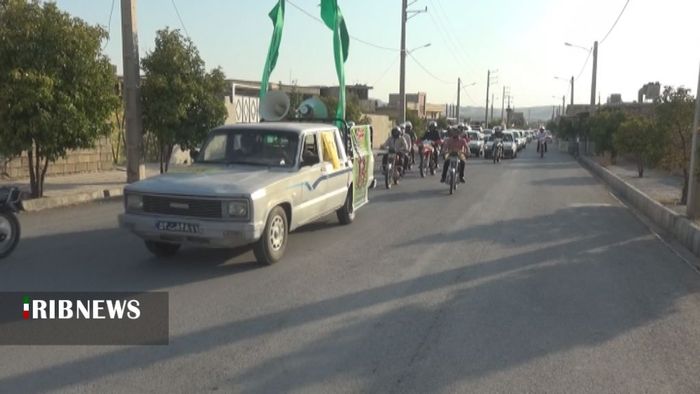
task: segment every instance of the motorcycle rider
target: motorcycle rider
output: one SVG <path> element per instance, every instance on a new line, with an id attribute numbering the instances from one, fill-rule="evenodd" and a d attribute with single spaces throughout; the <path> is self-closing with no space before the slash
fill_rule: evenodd
<path id="1" fill-rule="evenodd" d="M 413 128 L 411 121 L 406 121 L 403 126 L 404 126 L 405 135 L 409 138 L 409 145 L 411 164 L 415 163 L 414 151 L 413 149 L 416 143 L 417 139 L 417 135 Z"/>
<path id="2" fill-rule="evenodd" d="M 547 140 L 546 142 L 547 136 L 544 126 L 540 126 L 539 131 L 538 135 L 537 133 L 538 147 L 537 151 L 539 154 L 540 150 L 540 149 L 544 149 L 544 152 L 547 152 Z"/>
<path id="3" fill-rule="evenodd" d="M 381 145 L 380 148 L 385 149 L 394 149 L 396 153 L 402 161 L 406 161 L 404 157 L 407 151 L 408 153 L 408 147 L 405 140 L 401 134 L 401 129 L 398 125 L 391 129 L 391 135 L 384 144 Z M 382 162 L 383 167 L 386 168 L 388 157 L 388 155 L 384 155 Z"/>
<path id="4" fill-rule="evenodd" d="M 493 137 L 494 141 L 493 142 L 492 149 L 496 150 L 499 146 L 502 146 L 503 140 L 503 128 L 500 126 L 495 126 L 493 130 Z"/>
<path id="5" fill-rule="evenodd" d="M 464 173 L 466 161 L 466 156 L 468 149 L 468 144 L 465 139 L 461 137 L 461 133 L 458 127 L 451 127 L 448 132 L 449 138 L 445 141 L 443 149 L 447 158 L 452 153 L 457 153 L 460 159 L 459 168 L 459 180 L 461 183 L 465 183 Z M 442 173 L 441 182 L 445 182 L 450 160 L 445 160 Z"/>
<path id="6" fill-rule="evenodd" d="M 438 128 L 438 125 L 436 121 L 430 121 L 428 125 L 428 129 L 423 138 L 427 140 L 431 141 L 433 148 L 433 159 L 436 163 L 438 162 L 437 157 L 440 146 L 439 145 L 442 138 L 441 134 Z"/>

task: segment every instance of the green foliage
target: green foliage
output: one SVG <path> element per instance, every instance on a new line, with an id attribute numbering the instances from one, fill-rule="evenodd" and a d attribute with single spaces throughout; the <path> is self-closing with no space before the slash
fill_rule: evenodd
<path id="1" fill-rule="evenodd" d="M 447 129 L 449 126 L 448 119 L 445 117 L 441 117 L 436 120 L 439 129 Z"/>
<path id="2" fill-rule="evenodd" d="M 161 172 L 167 172 L 170 158 L 174 145 L 178 144 L 183 149 L 188 149 L 201 144 L 210 129 L 224 123 L 227 112 L 223 99 L 226 93 L 226 86 L 224 74 L 220 69 L 214 69 L 208 74 L 205 70 L 205 65 L 192 41 L 182 36 L 178 30 L 166 29 L 157 31 L 154 50 L 148 53 L 142 61 L 142 67 L 145 73 L 145 79 L 142 85 L 142 92 L 144 123 L 145 130 L 154 136 L 158 146 Z"/>
<path id="3" fill-rule="evenodd" d="M 618 109 L 606 109 L 608 108 L 597 111 L 589 120 L 590 130 L 590 136 L 594 143 L 598 153 L 606 152 L 610 152 L 614 158 L 617 154 L 613 141 L 613 136 L 623 122 L 625 121 L 626 117 L 625 113 Z"/>
<path id="4" fill-rule="evenodd" d="M 368 124 L 367 120 L 362 113 L 360 102 L 359 98 L 355 95 L 348 95 L 346 102 L 346 122 L 353 122 L 356 124 Z M 326 97 L 319 97 L 324 103 L 326 105 L 329 117 L 335 117 L 338 101 L 337 97 L 324 96 Z"/>
<path id="5" fill-rule="evenodd" d="M 417 111 L 413 110 L 407 110 L 406 115 L 406 120 L 411 122 L 414 131 L 422 133 L 427 129 L 427 121 L 419 117 Z"/>
<path id="6" fill-rule="evenodd" d="M 665 135 L 664 144 L 666 151 L 661 163 L 664 168 L 673 171 L 682 171 L 684 175 L 684 184 L 681 199 L 681 204 L 686 204 L 687 200 L 692 140 L 692 126 L 694 115 L 695 100 L 690 94 L 689 90 L 681 87 L 676 89 L 666 85 L 662 94 L 657 101 L 656 114 L 656 123 Z"/>
<path id="7" fill-rule="evenodd" d="M 637 166 L 639 178 L 643 178 L 645 166 L 654 165 L 663 156 L 664 143 L 663 133 L 654 123 L 651 119 L 639 116 L 631 116 L 621 123 L 620 127 L 614 135 L 613 140 L 614 145 L 617 151 L 624 154 L 628 154 L 633 157 Z"/>
<path id="8" fill-rule="evenodd" d="M 44 180 L 49 163 L 65 156 L 69 149 L 90 148 L 100 136 L 108 135 L 112 128 L 110 117 L 119 103 L 115 91 L 116 81 L 109 59 L 101 53 L 101 42 L 108 37 L 104 29 L 92 26 L 59 10 L 54 3 L 41 3 L 37 1 L 7 0 L 0 8 L 0 154 L 12 157 L 26 151 L 29 159 L 31 192 L 34 197 L 42 197 Z"/>

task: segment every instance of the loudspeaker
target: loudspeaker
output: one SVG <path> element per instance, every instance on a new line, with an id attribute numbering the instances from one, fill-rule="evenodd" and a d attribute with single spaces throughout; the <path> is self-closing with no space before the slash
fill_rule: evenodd
<path id="1" fill-rule="evenodd" d="M 323 101 L 316 97 L 313 97 L 306 100 L 297 108 L 296 113 L 299 118 L 308 119 L 327 119 L 328 115 L 327 108 Z"/>
<path id="2" fill-rule="evenodd" d="M 260 114 L 263 120 L 268 121 L 279 121 L 285 118 L 290 109 L 290 99 L 288 95 L 281 91 L 271 91 L 266 94 L 264 99 L 260 106 Z"/>

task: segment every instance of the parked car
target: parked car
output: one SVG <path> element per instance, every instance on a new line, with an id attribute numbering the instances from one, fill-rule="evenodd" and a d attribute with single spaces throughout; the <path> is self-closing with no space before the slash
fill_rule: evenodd
<path id="1" fill-rule="evenodd" d="M 518 144 L 512 131 L 508 130 L 503 132 L 503 153 L 505 158 L 509 158 L 513 159 L 517 157 L 518 149 Z"/>
<path id="2" fill-rule="evenodd" d="M 467 134 L 469 138 L 469 145 L 470 153 L 478 157 L 482 157 L 484 153 L 484 137 L 480 132 L 476 131 L 468 131 Z"/>
<path id="3" fill-rule="evenodd" d="M 284 253 L 290 231 L 335 212 L 341 224 L 350 224 L 353 220 L 357 209 L 367 202 L 367 189 L 373 182 L 373 155 L 369 145 L 371 130 L 370 126 L 356 126 L 341 133 L 337 127 L 327 124 L 266 122 L 223 126 L 210 132 L 200 152 L 193 154 L 196 163 L 180 172 L 170 173 L 128 185 L 125 189 L 125 213 L 119 216 L 120 225 L 145 240 L 146 248 L 160 258 L 174 255 L 183 244 L 210 247 L 235 247 L 252 243 L 256 258 L 260 263 L 271 264 L 280 260 Z M 353 173 L 355 165 L 359 170 Z"/>
<path id="4" fill-rule="evenodd" d="M 525 149 L 527 145 L 527 140 L 525 134 L 525 132 L 521 130 L 515 130 L 514 132 L 516 136 L 518 143 L 518 149 L 521 150 Z"/>

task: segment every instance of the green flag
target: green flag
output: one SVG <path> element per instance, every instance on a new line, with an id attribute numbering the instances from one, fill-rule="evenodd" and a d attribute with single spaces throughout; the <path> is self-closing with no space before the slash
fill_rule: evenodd
<path id="1" fill-rule="evenodd" d="M 338 107 L 336 113 L 336 117 L 340 119 L 345 119 L 346 99 L 344 64 L 347 59 L 349 51 L 349 34 L 343 17 L 336 0 L 322 0 L 321 5 L 321 16 L 324 22 L 333 32 L 333 38 L 335 63 L 339 84 L 339 92 Z"/>
<path id="2" fill-rule="evenodd" d="M 282 33 L 284 24 L 285 4 L 285 0 L 278 0 L 278 4 L 270 11 L 269 16 L 272 20 L 274 29 L 271 40 L 267 58 L 264 69 L 260 87 L 260 102 L 262 103 L 268 89 L 269 79 L 271 73 L 275 68 L 279 53 L 279 50 L 282 38 Z"/>

